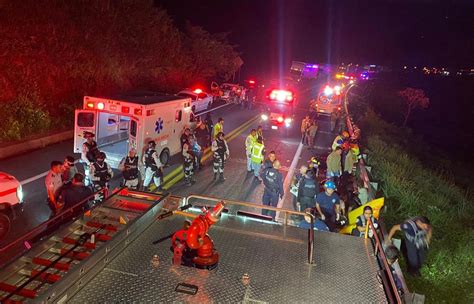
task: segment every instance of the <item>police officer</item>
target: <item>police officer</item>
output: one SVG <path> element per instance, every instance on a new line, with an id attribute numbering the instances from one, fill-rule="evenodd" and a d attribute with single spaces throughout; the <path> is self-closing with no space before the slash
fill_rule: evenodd
<path id="1" fill-rule="evenodd" d="M 90 168 L 91 164 L 95 162 L 100 152 L 97 145 L 96 141 L 94 140 L 95 134 L 91 132 L 85 132 L 84 137 L 86 140 L 83 144 L 82 148 L 81 159 L 84 165 L 84 169 L 86 178 L 86 185 L 90 184 L 90 181 L 88 179 L 90 175 Z"/>
<path id="2" fill-rule="evenodd" d="M 225 179 L 223 174 L 224 170 L 225 160 L 230 157 L 230 152 L 226 141 L 224 138 L 224 133 L 219 132 L 216 137 L 212 144 L 211 149 L 213 153 L 213 168 L 214 176 L 213 180 L 215 181 L 217 178 L 218 173 L 219 175 L 219 180 L 224 181 Z"/>
<path id="3" fill-rule="evenodd" d="M 133 189 L 137 190 L 139 188 L 140 170 L 142 165 L 135 148 L 131 148 L 127 156 L 121 160 L 119 165 L 119 169 L 122 173 L 124 180 L 124 186 Z"/>
<path id="4" fill-rule="evenodd" d="M 103 152 L 99 152 L 96 161 L 90 167 L 90 179 L 93 185 L 96 190 L 100 190 L 104 188 L 108 188 L 108 183 L 113 176 L 113 172 L 110 166 L 105 162 L 106 154 Z"/>
<path id="5" fill-rule="evenodd" d="M 315 208 L 315 198 L 318 193 L 319 187 L 316 183 L 314 178 L 314 174 L 312 170 L 306 170 L 306 172 L 299 182 L 297 200 L 297 205 L 298 211 L 303 211 L 309 208 Z"/>
<path id="6" fill-rule="evenodd" d="M 264 150 L 263 140 L 261 137 L 257 137 L 257 141 L 254 144 L 252 148 L 251 159 L 251 165 L 254 172 L 255 179 L 259 182 L 261 182 L 261 179 L 259 178 L 260 170 L 261 166 L 263 162 L 264 156 L 265 151 Z"/>
<path id="7" fill-rule="evenodd" d="M 386 244 L 390 244 L 392 238 L 397 231 L 402 231 L 405 237 L 402 243 L 402 252 L 406 259 L 408 272 L 415 276 L 420 276 L 420 269 L 424 263 L 432 236 L 432 227 L 428 218 L 424 216 L 419 216 L 410 219 L 399 225 L 394 225 L 390 231 L 386 240 Z"/>
<path id="8" fill-rule="evenodd" d="M 255 142 L 256 142 L 257 136 L 256 137 L 257 132 L 256 129 L 252 129 L 250 133 L 247 137 L 245 141 L 246 150 L 247 164 L 247 171 L 250 172 L 252 171 L 251 160 L 251 156 L 252 148 Z"/>
<path id="9" fill-rule="evenodd" d="M 63 186 L 62 173 L 62 163 L 59 161 L 51 161 L 50 169 L 45 179 L 45 184 L 47 192 L 48 200 L 48 204 L 53 214 L 55 214 L 61 209 L 61 205 L 58 200 L 58 197 Z"/>
<path id="10" fill-rule="evenodd" d="M 185 185 L 190 186 L 195 183 L 194 174 L 194 169 L 196 156 L 193 150 L 192 144 L 194 143 L 194 138 L 191 136 L 189 136 L 187 141 L 184 144 L 182 153 L 184 160 L 183 166 L 184 176 Z"/>
<path id="11" fill-rule="evenodd" d="M 278 171 L 281 166 L 279 161 L 275 160 L 272 167 L 265 169 L 262 173 L 262 178 L 264 185 L 264 191 L 262 199 L 262 204 L 268 206 L 277 207 L 279 199 L 282 199 L 284 194 L 283 185 L 283 178 L 282 174 Z M 271 216 L 273 221 L 275 220 L 276 212 L 271 210 L 262 209 L 262 215 Z"/>
<path id="12" fill-rule="evenodd" d="M 155 149 L 156 145 L 154 140 L 148 142 L 148 147 L 143 156 L 143 162 L 145 165 L 145 177 L 143 187 L 144 185 L 144 190 L 149 190 L 149 186 L 153 178 L 154 183 L 158 189 L 161 189 L 161 185 L 163 174 L 162 168 L 163 166 L 159 159 L 159 158 Z"/>

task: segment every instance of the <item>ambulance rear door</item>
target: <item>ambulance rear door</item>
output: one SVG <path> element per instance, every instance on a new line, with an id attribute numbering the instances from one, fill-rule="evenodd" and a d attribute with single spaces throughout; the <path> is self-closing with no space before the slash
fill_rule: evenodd
<path id="1" fill-rule="evenodd" d="M 136 118 L 132 117 L 130 120 L 129 133 L 129 149 L 134 148 L 138 151 L 137 152 L 140 156 L 141 157 L 142 156 L 143 144 L 143 139 L 139 140 L 141 136 L 140 135 L 141 131 L 139 128 L 139 122 Z"/>
<path id="2" fill-rule="evenodd" d="M 78 109 L 80 110 L 75 110 L 75 117 L 74 140 L 74 148 L 73 153 L 82 153 L 82 146 L 85 140 L 83 135 L 87 132 L 91 132 L 96 135 L 97 131 L 97 122 L 98 116 L 96 110 L 84 110 Z"/>

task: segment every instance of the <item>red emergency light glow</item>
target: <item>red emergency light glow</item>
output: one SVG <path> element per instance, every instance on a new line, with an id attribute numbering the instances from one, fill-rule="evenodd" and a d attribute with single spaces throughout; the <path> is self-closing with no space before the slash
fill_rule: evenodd
<path id="1" fill-rule="evenodd" d="M 134 115 L 136 115 L 141 116 L 142 114 L 142 109 L 134 109 Z"/>
<path id="2" fill-rule="evenodd" d="M 122 106 L 121 111 L 123 112 L 121 113 L 126 113 L 126 114 L 130 113 L 130 108 L 126 106 Z"/>
<path id="3" fill-rule="evenodd" d="M 291 91 L 283 90 L 272 90 L 269 96 L 271 98 L 269 99 L 275 100 L 280 102 L 291 101 L 293 100 L 293 94 Z"/>
<path id="4" fill-rule="evenodd" d="M 202 89 L 198 89 L 200 88 L 196 89 L 193 91 L 194 93 L 199 94 L 203 92 Z"/>
<path id="5" fill-rule="evenodd" d="M 97 109 L 102 110 L 106 107 L 105 106 L 104 103 L 100 102 L 97 104 Z"/>
<path id="6" fill-rule="evenodd" d="M 93 103 L 95 102 L 87 102 L 86 107 L 90 109 L 93 109 L 95 104 Z"/>
<path id="7" fill-rule="evenodd" d="M 278 122 L 281 123 L 284 121 L 283 117 L 279 116 L 277 119 Z"/>
<path id="8" fill-rule="evenodd" d="M 255 80 L 249 80 L 249 84 L 255 84 Z"/>

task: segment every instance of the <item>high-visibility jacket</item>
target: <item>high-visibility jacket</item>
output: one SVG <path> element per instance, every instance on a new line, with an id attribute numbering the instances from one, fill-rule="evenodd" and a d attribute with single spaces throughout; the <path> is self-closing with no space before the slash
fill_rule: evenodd
<path id="1" fill-rule="evenodd" d="M 257 163 L 262 163 L 263 161 L 264 156 L 263 155 L 264 145 L 258 142 L 255 142 L 252 148 L 251 159 L 252 162 Z"/>
<path id="2" fill-rule="evenodd" d="M 213 131 L 214 138 L 216 138 L 218 133 L 221 132 L 223 132 L 223 129 L 221 124 L 219 123 L 218 123 L 214 125 L 214 133 Z"/>
<path id="3" fill-rule="evenodd" d="M 252 150 L 253 145 L 256 143 L 256 137 L 251 134 L 247 136 L 245 143 L 246 147 L 246 151 L 247 155 L 250 155 Z"/>
<path id="4" fill-rule="evenodd" d="M 341 140 L 342 141 L 344 140 L 342 136 L 338 135 L 334 140 L 332 145 L 332 149 L 333 151 L 339 146 L 340 146 L 342 145 L 337 142 Z"/>

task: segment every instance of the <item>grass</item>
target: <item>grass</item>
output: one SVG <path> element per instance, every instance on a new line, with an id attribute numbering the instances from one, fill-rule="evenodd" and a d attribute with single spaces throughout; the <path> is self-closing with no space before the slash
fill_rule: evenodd
<path id="1" fill-rule="evenodd" d="M 446 160 L 436 158 L 427 146 L 409 130 L 400 128 L 384 121 L 369 109 L 364 116 L 359 117 L 359 124 L 363 132 L 364 145 L 369 151 L 369 162 L 373 169 L 372 174 L 375 179 L 381 182 L 381 193 L 386 199 L 386 210 L 383 216 L 389 227 L 417 215 L 426 215 L 432 222 L 434 235 L 426 263 L 422 269 L 422 277 L 415 278 L 406 274 L 406 278 L 410 291 L 426 295 L 427 303 L 474 303 L 474 232 L 472 219 L 474 214 L 474 199 L 470 191 L 456 184 L 456 173 L 441 166 L 431 167 L 432 163 L 442 164 Z"/>

